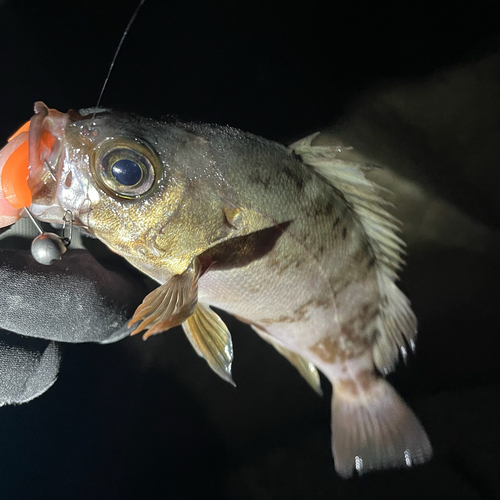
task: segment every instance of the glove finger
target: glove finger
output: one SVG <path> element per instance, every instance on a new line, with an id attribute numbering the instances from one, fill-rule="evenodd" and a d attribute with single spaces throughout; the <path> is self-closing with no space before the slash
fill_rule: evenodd
<path id="1" fill-rule="evenodd" d="M 25 403 L 40 395 L 52 386 L 57 377 L 60 363 L 60 346 L 55 342 L 19 336 L 6 331 L 0 330 L 0 377 L 2 381 L 0 385 L 0 405 Z"/>
<path id="2" fill-rule="evenodd" d="M 70 250 L 64 256 L 63 260 L 54 262 L 49 266 L 43 266 L 35 262 L 28 250 L 0 250 L 0 327 L 22 335 L 73 343 L 94 341 L 99 342 L 117 341 L 127 335 L 131 330 L 126 323 L 147 293 L 146 285 L 138 278 L 123 270 L 117 272 L 102 265 L 87 250 Z"/>

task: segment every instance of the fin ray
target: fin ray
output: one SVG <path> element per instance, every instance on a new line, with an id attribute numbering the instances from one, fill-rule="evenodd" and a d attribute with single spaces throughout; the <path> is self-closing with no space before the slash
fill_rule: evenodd
<path id="1" fill-rule="evenodd" d="M 425 462 L 432 457 L 432 448 L 422 425 L 389 383 L 382 378 L 377 378 L 371 388 L 364 394 L 354 395 L 341 389 L 338 383 L 334 385 L 334 393 L 332 401 L 332 446 L 336 471 L 344 478 L 350 477 L 356 469 L 360 474 L 372 470 L 403 467 L 407 467 Z"/>
<path id="2" fill-rule="evenodd" d="M 139 321 L 140 322 L 131 335 L 134 335 L 145 329 L 148 331 L 142 337 L 146 339 L 153 334 L 160 333 L 180 324 L 188 318 L 194 311 L 196 307 L 198 296 L 198 289 L 197 284 L 199 276 L 199 266 L 193 263 L 184 273 L 172 276 L 168 281 L 151 292 L 145 297 L 142 303 L 136 310 L 132 318 L 129 322 L 129 326 Z"/>
<path id="3" fill-rule="evenodd" d="M 393 282 L 386 277 L 378 278 L 383 281 L 381 288 L 384 292 L 386 300 L 382 300 L 386 305 L 381 308 L 379 317 L 377 319 L 377 329 L 379 333 L 376 338 L 373 350 L 374 363 L 379 370 L 385 374 L 393 370 L 398 359 L 400 351 L 404 351 L 407 345 L 413 346 L 417 328 L 416 318 L 411 308 L 410 303 L 406 296 L 401 292 Z"/>
<path id="4" fill-rule="evenodd" d="M 196 308 L 192 315 L 182 323 L 183 330 L 198 355 L 206 360 L 212 370 L 225 380 L 235 386 L 231 372 L 231 366 L 234 359 L 232 339 L 230 333 L 225 324 L 215 312 L 207 305 L 198 303 Z"/>
<path id="5" fill-rule="evenodd" d="M 384 208 L 391 204 L 380 195 L 383 189 L 365 177 L 362 164 L 337 158 L 337 148 L 330 146 L 313 146 L 312 141 L 319 134 L 314 134 L 294 143 L 291 147 L 296 154 L 319 175 L 327 182 L 340 191 L 352 208 L 363 227 L 369 240 L 376 258 L 387 257 L 382 265 L 384 273 L 398 268 L 405 244 L 396 234 L 400 222 Z M 395 253 L 387 253 L 382 244 L 390 238 L 396 244 Z"/>

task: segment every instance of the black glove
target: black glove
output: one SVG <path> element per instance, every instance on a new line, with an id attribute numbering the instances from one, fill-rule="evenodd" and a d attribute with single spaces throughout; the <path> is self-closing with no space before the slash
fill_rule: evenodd
<path id="1" fill-rule="evenodd" d="M 46 391 L 56 381 L 61 355 L 61 342 L 79 343 L 84 342 L 108 343 L 118 341 L 130 334 L 133 328 L 127 325 L 128 320 L 147 293 L 147 288 L 141 276 L 125 269 L 100 263 L 87 250 L 70 248 L 61 261 L 54 262 L 49 266 L 40 265 L 33 258 L 29 250 L 30 241 L 17 238 L 4 238 L 0 243 L 0 334 L 0 405 L 27 402 Z"/>

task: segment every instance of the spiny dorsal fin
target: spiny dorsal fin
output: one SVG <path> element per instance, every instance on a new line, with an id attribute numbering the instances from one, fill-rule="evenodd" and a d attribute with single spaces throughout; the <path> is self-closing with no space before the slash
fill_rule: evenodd
<path id="1" fill-rule="evenodd" d="M 266 332 L 253 325 L 251 326 L 259 335 L 262 338 L 269 343 L 294 366 L 298 370 L 300 374 L 313 389 L 320 395 L 322 394 L 321 384 L 319 374 L 314 364 L 306 360 L 306 359 L 294 352 L 289 350 L 281 345 Z"/>
<path id="2" fill-rule="evenodd" d="M 386 374 L 393 369 L 400 350 L 405 357 L 407 342 L 413 347 L 413 338 L 416 332 L 416 320 L 406 296 L 398 289 L 394 283 L 403 264 L 404 242 L 398 235 L 400 231 L 400 222 L 386 211 L 386 207 L 391 205 L 380 194 L 385 190 L 366 178 L 363 171 L 366 166 L 350 160 L 356 156 L 342 154 L 342 148 L 337 146 L 313 146 L 312 141 L 319 134 L 316 133 L 292 144 L 290 148 L 295 154 L 299 155 L 306 164 L 341 193 L 356 215 L 364 230 L 376 260 L 378 281 L 381 298 L 380 303 L 380 313 L 377 319 L 378 336 L 374 348 L 374 360 L 378 369 Z"/>
<path id="3" fill-rule="evenodd" d="M 215 373 L 225 380 L 235 386 L 231 373 L 231 367 L 233 359 L 233 346 L 230 333 L 225 324 L 215 312 L 211 310 L 209 306 L 199 302 L 194 312 L 182 325 L 184 332 L 199 356 L 204 358 Z"/>
<path id="4" fill-rule="evenodd" d="M 313 134 L 291 145 L 293 152 L 301 157 L 304 163 L 310 166 L 329 183 L 341 192 L 356 214 L 366 233 L 379 266 L 393 279 L 397 278 L 397 271 L 402 267 L 403 261 L 401 257 L 405 245 L 403 241 L 397 234 L 400 230 L 400 222 L 386 211 L 385 207 L 391 204 L 380 195 L 383 189 L 365 177 L 362 164 L 343 159 L 338 146 L 312 146 L 312 141 L 319 134 Z"/>

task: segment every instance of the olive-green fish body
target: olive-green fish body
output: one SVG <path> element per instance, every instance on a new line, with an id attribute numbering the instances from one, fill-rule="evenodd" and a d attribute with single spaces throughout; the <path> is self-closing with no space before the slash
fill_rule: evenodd
<path id="1" fill-rule="evenodd" d="M 232 383 L 230 370 L 233 357 L 232 341 L 226 326 L 209 306 L 215 306 L 237 316 L 286 357 L 319 393 L 318 367 L 334 385 L 332 405 L 333 452 L 337 471 L 343 476 L 372 469 L 409 465 L 427 460 L 431 454 L 430 442 L 418 420 L 380 374 L 390 372 L 407 344 L 412 345 L 417 323 L 407 300 L 394 283 L 401 264 L 402 242 L 397 235 L 399 223 L 386 212 L 381 190 L 364 176 L 364 166 L 354 161 L 351 151 L 314 145 L 314 135 L 287 148 L 232 128 L 195 124 L 172 124 L 102 111 L 82 110 L 64 116 L 48 110 L 43 129 L 65 131 L 56 137 L 61 151 L 52 169 L 57 172 L 57 193 L 50 204 L 35 194 L 32 209 L 38 219 L 52 221 L 70 209 L 78 223 L 160 284 L 137 310 L 132 320 L 146 337 L 180 324 L 198 354 L 221 376 Z"/>

